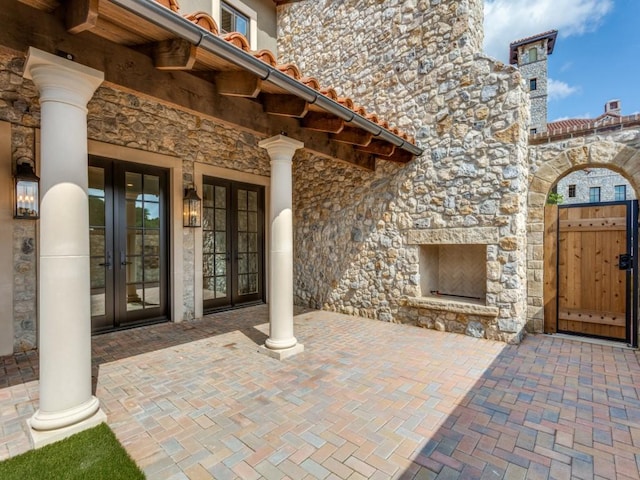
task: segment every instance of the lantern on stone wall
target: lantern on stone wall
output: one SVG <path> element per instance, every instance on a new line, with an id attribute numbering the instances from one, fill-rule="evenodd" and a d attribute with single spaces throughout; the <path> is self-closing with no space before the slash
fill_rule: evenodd
<path id="1" fill-rule="evenodd" d="M 14 219 L 39 219 L 39 177 L 35 174 L 32 163 L 23 162 L 16 165 L 16 173 L 14 177 Z"/>
<path id="2" fill-rule="evenodd" d="M 183 227 L 201 227 L 201 200 L 194 187 L 186 188 L 183 203 Z"/>

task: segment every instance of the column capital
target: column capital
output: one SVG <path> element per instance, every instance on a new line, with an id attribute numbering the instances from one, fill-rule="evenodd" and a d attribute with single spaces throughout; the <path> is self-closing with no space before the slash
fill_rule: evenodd
<path id="1" fill-rule="evenodd" d="M 84 109 L 95 91 L 104 80 L 104 73 L 92 68 L 29 46 L 23 77 L 32 80 L 40 92 L 40 102 L 55 101 L 69 104 Z"/>
<path id="2" fill-rule="evenodd" d="M 295 151 L 304 147 L 304 143 L 286 136 L 280 134 L 263 140 L 259 142 L 259 146 L 267 150 L 272 160 L 281 159 L 284 157 L 289 160 L 293 158 Z"/>

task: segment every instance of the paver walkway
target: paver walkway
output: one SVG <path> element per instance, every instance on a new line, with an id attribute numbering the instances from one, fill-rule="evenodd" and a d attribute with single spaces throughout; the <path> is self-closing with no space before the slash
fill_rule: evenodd
<path id="1" fill-rule="evenodd" d="M 93 337 L 97 395 L 117 436 L 150 479 L 411 478 L 640 479 L 640 354 L 628 349 L 595 345 L 545 335 L 529 336 L 518 346 L 323 312 L 307 312 L 295 317 L 296 336 L 305 346 L 305 352 L 282 363 L 256 351 L 268 331 L 266 306 L 213 315 L 194 323 L 158 325 Z M 30 448 L 23 424 L 37 406 L 37 357 L 34 353 L 0 359 L 0 459 Z"/>

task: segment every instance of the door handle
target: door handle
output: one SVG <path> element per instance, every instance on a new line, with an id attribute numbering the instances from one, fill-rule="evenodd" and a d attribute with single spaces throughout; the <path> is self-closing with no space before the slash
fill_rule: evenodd
<path id="1" fill-rule="evenodd" d="M 121 266 L 124 266 L 129 265 L 133 262 L 130 262 L 126 261 L 126 259 L 125 252 L 123 251 L 120 256 L 120 262 Z"/>
<path id="2" fill-rule="evenodd" d="M 112 255 L 110 251 L 109 250 L 106 254 L 106 260 L 104 263 L 100 263 L 97 265 L 101 266 L 106 267 L 110 270 L 112 269 Z"/>
<path id="3" fill-rule="evenodd" d="M 620 270 L 629 270 L 633 268 L 633 257 L 629 254 L 620 254 L 619 257 L 619 262 L 618 266 Z"/>

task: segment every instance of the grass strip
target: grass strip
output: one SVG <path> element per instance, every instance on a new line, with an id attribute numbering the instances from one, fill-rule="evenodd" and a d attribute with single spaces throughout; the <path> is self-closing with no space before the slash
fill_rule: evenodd
<path id="1" fill-rule="evenodd" d="M 102 424 L 36 450 L 30 451 L 15 457 L 0 462 L 0 479 L 5 480 L 54 480 L 130 480 L 145 479 L 145 476 L 118 441 L 114 434 L 106 424 Z"/>

